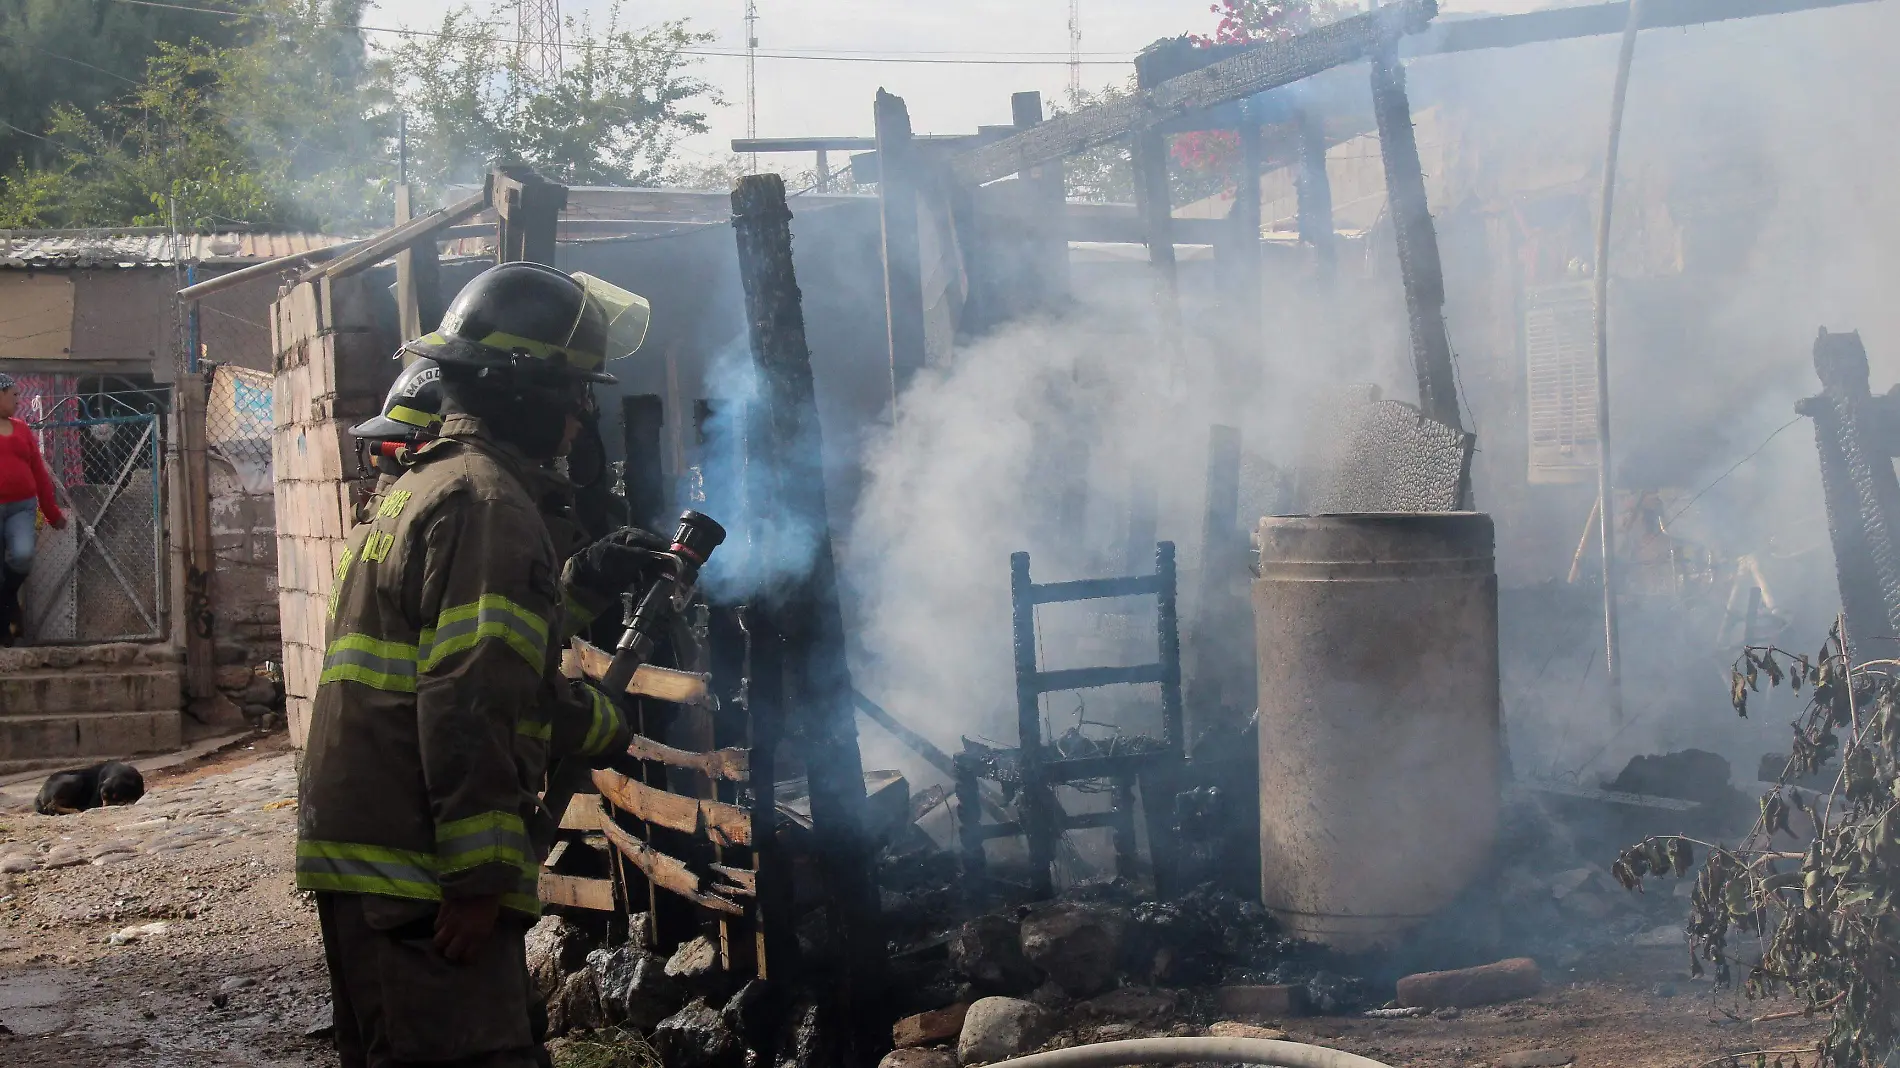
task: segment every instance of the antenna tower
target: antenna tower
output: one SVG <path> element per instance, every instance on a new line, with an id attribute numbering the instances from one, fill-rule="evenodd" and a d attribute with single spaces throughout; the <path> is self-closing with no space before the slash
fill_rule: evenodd
<path id="1" fill-rule="evenodd" d="M 747 138 L 757 139 L 756 51 L 758 46 L 757 23 L 759 18 L 756 0 L 747 0 L 745 10 L 747 48 L 746 59 L 746 108 Z M 755 173 L 758 169 L 758 154 L 754 152 L 750 156 L 749 169 Z"/>
<path id="2" fill-rule="evenodd" d="M 559 0 L 517 0 L 517 36 L 520 44 L 523 67 L 530 77 L 545 83 L 558 78 L 562 69 L 561 17 Z"/>
<path id="3" fill-rule="evenodd" d="M 1082 38 L 1080 16 L 1080 0 L 1070 0 L 1068 24 L 1070 49 L 1069 58 L 1069 82 L 1068 91 L 1070 108 L 1078 107 L 1082 92 L 1081 60 Z"/>

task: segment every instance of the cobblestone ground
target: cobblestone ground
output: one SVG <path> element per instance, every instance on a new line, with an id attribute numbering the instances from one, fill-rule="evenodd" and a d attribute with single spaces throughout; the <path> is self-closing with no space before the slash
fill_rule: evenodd
<path id="1" fill-rule="evenodd" d="M 295 823 L 295 767 L 279 736 L 213 758 L 206 766 L 152 778 L 139 804 L 52 818 L 18 810 L 0 812 L 0 1028 L 0 1064 L 47 1066 L 255 1066 L 335 1064 L 334 1053 L 305 1034 L 328 1001 L 314 912 L 294 890 L 290 876 Z"/>

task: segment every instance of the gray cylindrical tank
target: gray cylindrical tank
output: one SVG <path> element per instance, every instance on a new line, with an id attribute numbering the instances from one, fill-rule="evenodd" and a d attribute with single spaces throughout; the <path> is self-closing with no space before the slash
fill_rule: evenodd
<path id="1" fill-rule="evenodd" d="M 1493 524 L 1478 513 L 1374 514 L 1265 517 L 1259 523 L 1260 577 L 1252 584 L 1258 660 L 1262 900 L 1290 932 L 1352 953 L 1392 942 L 1455 898 L 1485 865 L 1496 837 L 1500 784 L 1499 670 Z"/>

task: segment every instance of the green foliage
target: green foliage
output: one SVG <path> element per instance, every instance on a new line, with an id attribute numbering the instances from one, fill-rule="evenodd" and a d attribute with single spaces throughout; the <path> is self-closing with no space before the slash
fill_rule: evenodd
<path id="1" fill-rule="evenodd" d="M 1748 696 L 1762 686 L 1810 687 L 1808 706 L 1794 724 L 1794 750 L 1778 784 L 1762 798 L 1761 814 L 1739 848 L 1710 847 L 1696 877 L 1687 931 L 1696 975 L 1711 966 L 1718 984 L 1732 985 L 1741 971 L 1741 988 L 1750 999 L 1790 993 L 1804 1000 L 1807 1013 L 1831 1019 L 1832 1028 L 1816 1050 L 1820 1065 L 1858 1068 L 1889 1063 L 1900 1049 L 1900 845 L 1900 661 L 1878 661 L 1853 668 L 1837 628 L 1813 658 L 1768 647 L 1746 649 L 1731 671 L 1731 700 L 1744 715 Z M 1612 870 L 1626 889 L 1641 890 L 1645 877 L 1686 874 L 1693 864 L 1689 839 L 1651 838 L 1622 852 Z M 1841 761 L 1832 789 L 1807 795 L 1789 782 L 1824 771 L 1838 753 Z"/>
<path id="2" fill-rule="evenodd" d="M 414 38 L 391 53 L 392 81 L 409 119 L 412 173 L 431 186 L 476 182 L 496 159 L 526 163 L 567 184 L 656 185 L 680 138 L 706 130 L 705 116 L 694 104 L 722 102 L 711 86 L 687 74 L 683 50 L 712 40 L 712 35 L 694 31 L 682 20 L 641 29 L 624 28 L 618 2 L 610 6 L 598 33 L 589 20 L 566 19 L 564 67 L 551 78 L 530 70 L 519 50 L 501 43 L 499 6 L 485 20 L 465 6 L 446 14 L 435 36 Z"/>
<path id="3" fill-rule="evenodd" d="M 157 42 L 144 62 L 144 75 L 113 99 L 90 106 L 56 103 L 37 126 L 36 153 L 0 179 L 0 227 L 39 228 L 170 225 L 188 229 L 265 228 L 365 232 L 390 224 L 397 170 L 398 113 L 409 114 L 411 173 L 431 194 L 457 182 L 478 182 L 494 159 L 525 162 L 568 184 L 654 184 L 681 138 L 706 127 L 697 103 L 718 101 L 708 85 L 687 75 L 682 50 L 710 39 L 679 21 L 639 30 L 623 28 L 617 4 L 597 32 L 588 20 L 568 20 L 563 68 L 553 77 L 535 77 L 493 27 L 510 23 L 501 5 L 483 19 L 465 7 L 446 15 L 438 36 L 415 37 L 387 52 L 371 51 L 357 26 L 367 0 L 249 0 L 240 19 L 203 18 L 216 29 L 232 22 L 228 41 Z"/>
<path id="4" fill-rule="evenodd" d="M 95 116 L 101 106 L 118 99 L 139 79 L 161 44 L 184 45 L 197 38 L 219 46 L 234 44 L 243 23 L 197 12 L 96 0 L 0 0 L 0 124 L 0 169 L 24 159 L 30 166 L 51 166 L 57 149 L 31 135 L 44 132 L 58 103 Z M 250 6 L 249 0 L 223 4 L 241 10 Z"/>

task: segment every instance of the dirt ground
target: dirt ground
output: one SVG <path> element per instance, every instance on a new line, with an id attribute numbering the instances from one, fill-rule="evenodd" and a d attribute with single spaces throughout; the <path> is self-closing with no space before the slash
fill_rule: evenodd
<path id="1" fill-rule="evenodd" d="M 306 1036 L 328 1003 L 314 910 L 294 891 L 291 878 L 295 783 L 293 758 L 279 734 L 152 777 L 139 805 L 60 817 L 0 810 L 0 1066 L 48 1068 L 336 1065 L 327 1043 Z M 1790 1005 L 1740 1003 L 1688 978 L 1681 947 L 1628 946 L 1586 957 L 1568 971 L 1547 970 L 1548 990 L 1532 1000 L 1466 1011 L 1454 1018 L 1309 1017 L 1278 1022 L 1292 1038 L 1342 1048 L 1392 1064 L 1426 1068 L 1508 1064 L 1518 1052 L 1555 1049 L 1585 1068 L 1696 1068 L 1726 1055 L 1761 1049 L 1811 1048 L 1823 1026 L 1797 1018 L 1750 1023 Z M 1193 1033 L 1200 1025 L 1179 1020 L 1174 1031 Z M 1140 1034 L 1119 1026 L 1113 1037 Z"/>

